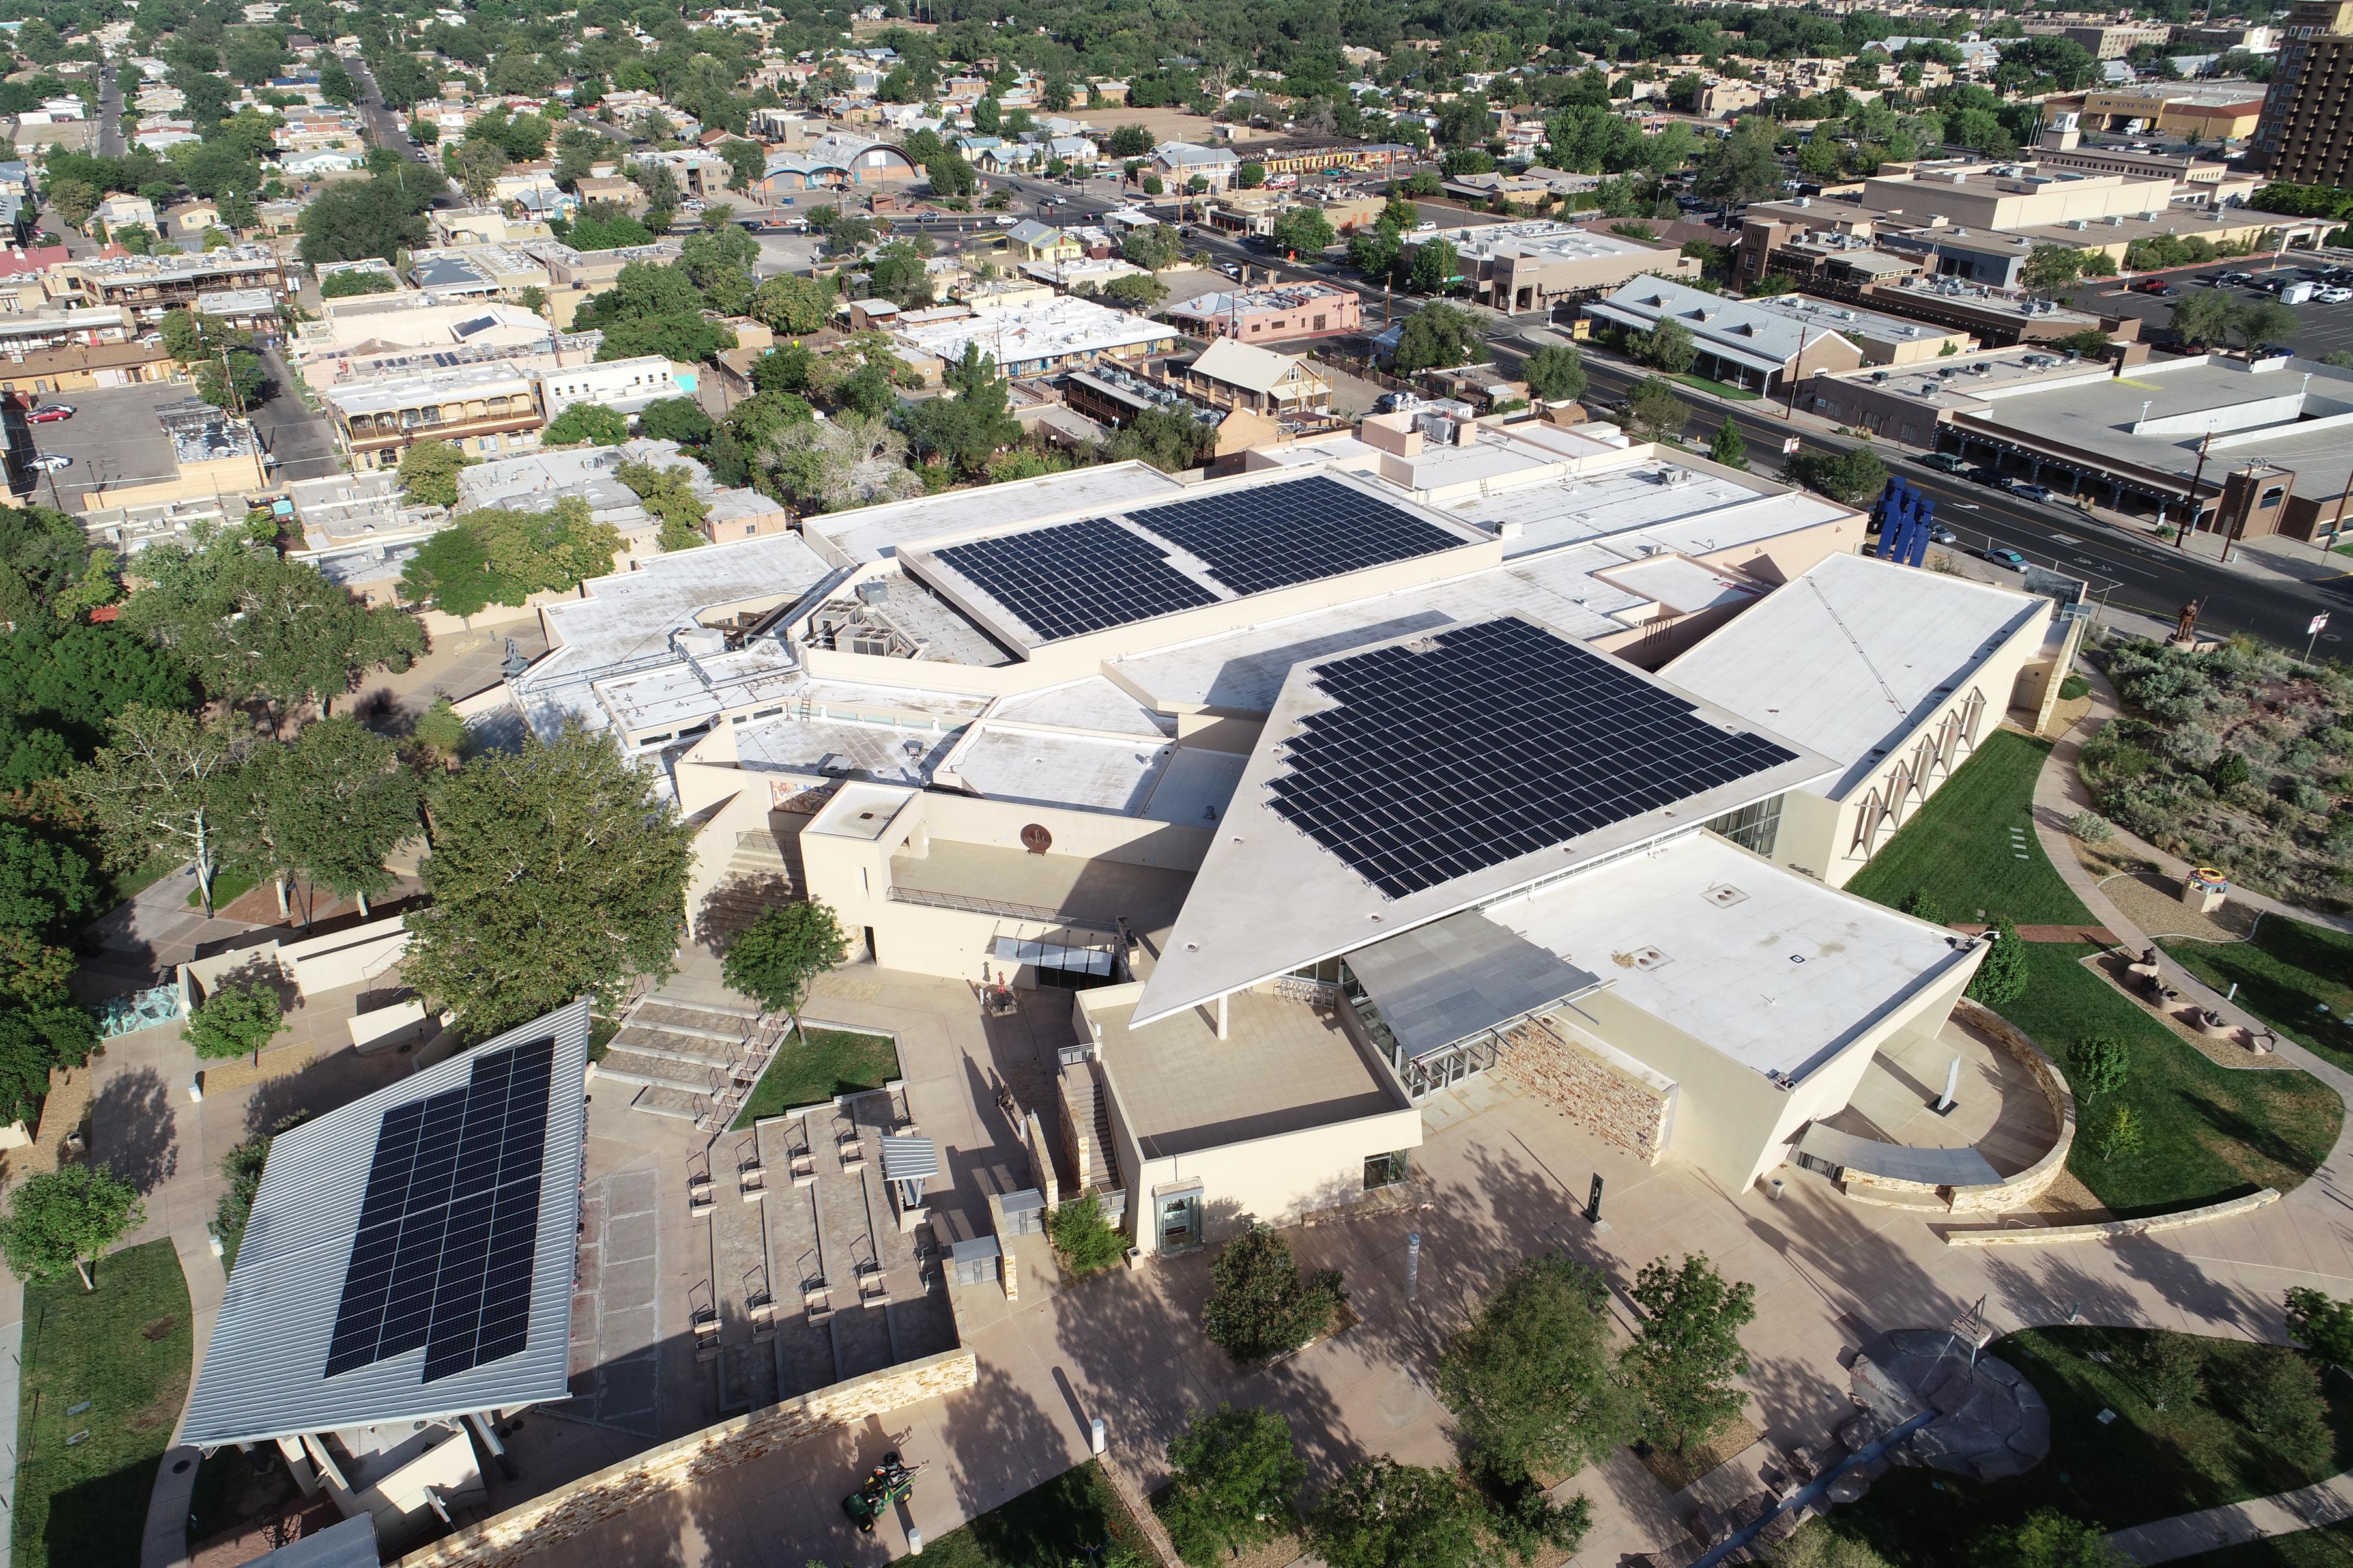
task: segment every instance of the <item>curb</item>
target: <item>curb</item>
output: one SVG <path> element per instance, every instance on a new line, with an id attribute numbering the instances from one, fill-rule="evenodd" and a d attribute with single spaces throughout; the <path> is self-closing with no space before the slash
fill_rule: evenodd
<path id="1" fill-rule="evenodd" d="M 2279 1201 L 2282 1195 L 2276 1189 L 2266 1188 L 2255 1194 L 2197 1208 L 2134 1219 L 2077 1226 L 2019 1229 L 1993 1228 L 1947 1231 L 1941 1237 L 1947 1247 L 1966 1247 L 2067 1245 L 2128 1238 L 2237 1216 Z"/>

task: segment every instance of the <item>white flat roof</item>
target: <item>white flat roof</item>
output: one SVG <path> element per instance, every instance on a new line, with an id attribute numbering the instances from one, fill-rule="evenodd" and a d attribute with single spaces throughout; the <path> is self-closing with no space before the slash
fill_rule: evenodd
<path id="1" fill-rule="evenodd" d="M 1783 586 L 1662 668 L 1662 674 L 1682 687 L 1836 760 L 1843 771 L 1823 791 L 1840 799 L 2021 629 L 2047 620 L 2053 607 L 2050 599 L 1859 555 L 1833 554 Z M 2009 705 L 2010 692 L 1985 692 L 1986 703 L 1999 712 Z"/>
<path id="2" fill-rule="evenodd" d="M 1503 803 L 1509 794 L 1527 802 L 1555 790 L 1572 765 L 1586 776 L 1608 773 L 1680 791 L 1670 805 L 1653 805 L 1393 897 L 1275 808 L 1274 781 L 1294 782 L 1291 744 L 1308 733 L 1310 718 L 1349 709 L 1324 751 L 1324 768 L 1360 766 L 1368 793 L 1388 787 L 1391 726 L 1419 711 L 1377 695 L 1345 703 L 1323 687 L 1320 660 L 1293 667 L 1225 813 L 1178 921 L 1139 999 L 1135 1016 L 1145 1023 L 1436 920 L 1821 778 L 1831 761 L 1702 700 L 1672 720 L 1609 706 L 1585 709 L 1578 717 L 1586 753 L 1574 759 L 1549 751 L 1525 758 L 1523 778 L 1477 777 L 1463 788 L 1494 803 L 1489 816 L 1463 805 L 1447 835 L 1472 844 L 1525 841 L 1549 815 Z M 1444 679 L 1463 685 L 1458 702 L 1502 753 L 1516 713 L 1546 706 L 1512 681 L 1521 667 L 1513 654 L 1480 652 L 1497 640 L 1556 650 L 1573 666 L 1687 699 L 1666 683 L 1524 617 L 1489 617 L 1486 626 L 1390 639 L 1446 661 Z M 1397 784 L 1414 803 L 1362 821 L 1365 842 L 1419 841 L 1436 790 L 1426 755 L 1409 755 L 1399 763 L 1422 773 Z M 1701 765 L 1674 764 L 1669 780 L 1653 756 L 1659 722 L 1687 735 L 1722 730 L 1713 752 L 1751 753 L 1713 784 Z M 1749 734 L 1790 758 L 1778 763 L 1738 737 Z M 1360 669 L 1366 649 L 1348 655 Z"/>
<path id="3" fill-rule="evenodd" d="M 934 540 L 1024 524 L 1044 517 L 1107 511 L 1170 499 L 1184 487 L 1176 480 L 1140 462 L 1126 462 L 818 516 L 806 520 L 806 531 L 829 542 L 850 559 L 868 563 Z"/>
<path id="4" fill-rule="evenodd" d="M 1208 752 L 1156 740 L 1119 738 L 1017 728 L 984 722 L 975 728 L 948 764 L 956 777 L 988 798 L 1072 807 L 1198 826 L 1221 817 L 1248 759 L 1238 754 Z"/>
<path id="5" fill-rule="evenodd" d="M 1488 905 L 1485 916 L 1573 963 L 1606 977 L 1614 994 L 1755 1072 L 1794 1078 L 1831 1058 L 1892 1006 L 1966 960 L 1968 950 L 1950 932 L 1773 865 L 1702 832 L 1597 868 L 1525 898 Z M 1616 960 L 1650 947 L 1667 961 L 1643 969 Z M 1709 893 L 1728 887 L 1743 896 L 1720 902 Z"/>
<path id="6" fill-rule="evenodd" d="M 1097 676 L 1002 700 L 992 711 L 990 717 L 1029 723 L 1165 739 L 1173 726 L 1149 710 L 1131 694 L 1103 676 Z"/>

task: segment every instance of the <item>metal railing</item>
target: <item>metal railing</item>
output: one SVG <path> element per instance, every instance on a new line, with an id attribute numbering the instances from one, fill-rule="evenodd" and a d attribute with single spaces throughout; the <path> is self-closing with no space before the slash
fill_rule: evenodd
<path id="1" fill-rule="evenodd" d="M 1074 921 L 1056 910 L 965 895 L 893 886 L 888 889 L 887 898 L 892 901 L 1059 925 L 1081 925 L 1098 930 L 1092 922 Z"/>

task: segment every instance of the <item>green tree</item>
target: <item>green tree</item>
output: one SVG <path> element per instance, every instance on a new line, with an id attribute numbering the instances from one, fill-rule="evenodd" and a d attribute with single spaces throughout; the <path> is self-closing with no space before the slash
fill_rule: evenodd
<path id="1" fill-rule="evenodd" d="M 1674 1266 L 1661 1257 L 1641 1268 L 1630 1294 L 1645 1317 L 1626 1356 L 1628 1373 L 1642 1402 L 1644 1426 L 1680 1454 L 1737 1415 L 1749 1397 L 1732 1382 L 1751 1368 L 1737 1335 L 1756 1316 L 1754 1285 L 1725 1280 L 1704 1255 L 1692 1254 Z"/>
<path id="2" fill-rule="evenodd" d="M 2232 311 L 2230 322 L 2231 336 L 2238 340 L 2251 360 L 2260 355 L 2266 349 L 2293 342 L 2300 327 L 2295 310 L 2276 300 L 2263 300 L 2238 305 Z"/>
<path id="3" fill-rule="evenodd" d="M 1689 372 L 1697 356 L 1696 343 L 1691 330 L 1681 321 L 1670 317 L 1662 317 L 1635 344 L 1635 356 L 1642 362 L 1672 375 Z"/>
<path id="4" fill-rule="evenodd" d="M 1204 1335 L 1241 1363 L 1257 1363 L 1297 1348 L 1324 1330 L 1345 1300 L 1345 1289 L 1337 1272 L 1326 1270 L 1303 1278 L 1282 1235 L 1261 1223 L 1252 1222 L 1228 1243 L 1211 1266 L 1211 1290 L 1204 1308 Z"/>
<path id="5" fill-rule="evenodd" d="M 1485 347 L 1475 320 L 1461 309 L 1436 301 L 1419 310 L 1405 323 L 1392 358 L 1392 367 L 1398 375 L 1409 375 L 1425 369 L 1451 367 L 1472 362 Z"/>
<path id="6" fill-rule="evenodd" d="M 722 963 L 726 983 L 772 1013 L 780 1012 L 797 1019 L 798 1006 L 815 978 L 841 963 L 848 952 L 847 936 L 830 906 L 816 901 L 797 900 L 766 908 L 735 936 Z"/>
<path id="7" fill-rule="evenodd" d="M 396 744 L 348 714 L 328 717 L 305 726 L 291 742 L 256 752 L 243 780 L 252 800 L 255 832 L 269 847 L 273 869 L 362 900 L 384 893 L 397 880 L 385 866 L 391 856 L 418 831 L 419 789 L 414 775 L 400 765 Z"/>
<path id="8" fill-rule="evenodd" d="M 2168 328 L 2174 336 L 2193 349 L 2204 349 L 2222 343 L 2229 337 L 2233 325 L 2234 309 L 2232 303 L 2221 290 L 2203 290 L 2187 294 L 2173 303 Z"/>
<path id="9" fill-rule="evenodd" d="M 1165 270 L 1175 264 L 1182 253 L 1182 240 L 1174 229 L 1166 225 L 1156 224 L 1132 228 L 1122 241 L 1122 254 L 1125 260 L 1148 271 Z"/>
<path id="10" fill-rule="evenodd" d="M 1141 413 L 1104 445 L 1105 460 L 1113 462 L 1141 460 L 1166 474 L 1181 473 L 1201 464 L 1215 445 L 1216 426 L 1178 412 L 1151 407 Z"/>
<path id="11" fill-rule="evenodd" d="M 2338 1301 L 2307 1286 L 2289 1288 L 2285 1299 L 2287 1331 L 2292 1339 L 2303 1344 L 2315 1356 L 2332 1366 L 2353 1367 L 2353 1302 Z"/>
<path id="12" fill-rule="evenodd" d="M 205 912 L 212 913 L 212 890 L 223 854 L 237 838 L 237 777 L 252 747 L 251 732 L 227 719 L 134 705 L 113 717 L 108 725 L 111 743 L 99 749 L 90 763 L 69 777 L 69 784 L 106 839 L 110 861 L 132 868 L 165 853 L 194 862 Z"/>
<path id="13" fill-rule="evenodd" d="M 2069 1052 L 2069 1078 L 2077 1093 L 2084 1095 L 2109 1094 L 2122 1088 L 2129 1076 L 2130 1058 L 2126 1044 L 2111 1036 L 2094 1036 L 2075 1041 Z"/>
<path id="14" fill-rule="evenodd" d="M 942 148 L 923 164 L 932 195 L 939 198 L 968 198 L 979 190 L 979 181 L 976 172 L 967 159 L 955 150 Z"/>
<path id="15" fill-rule="evenodd" d="M 0 1009 L 0 1121 L 31 1121 L 49 1086 L 53 1067 L 82 1065 L 99 1041 L 92 1016 L 72 1003 L 67 985 L 75 967 L 75 955 L 67 949 L 42 949 L 20 931 L 0 931 L 0 958 L 9 961 L 0 978 L 5 979 L 14 995 Z"/>
<path id="16" fill-rule="evenodd" d="M 290 1027 L 283 1017 L 281 998 L 274 986 L 258 980 L 248 984 L 224 984 L 213 991 L 190 1015 L 184 1033 L 199 1058 L 220 1060 L 249 1056 L 258 1062 L 259 1054 L 272 1039 Z"/>
<path id="17" fill-rule="evenodd" d="M 1580 352 L 1571 346 L 1544 345 L 1534 350 L 1524 362 L 1520 369 L 1533 396 L 1544 402 L 1570 402 L 1582 396 L 1587 389 L 1588 380 Z"/>
<path id="18" fill-rule="evenodd" d="M 582 402 L 570 405 L 545 426 L 542 439 L 552 446 L 591 444 L 601 446 L 618 446 L 629 438 L 627 416 L 602 405 Z"/>
<path id="19" fill-rule="evenodd" d="M 1181 1557 L 1198 1568 L 1207 1568 L 1231 1556 L 1244 1555 L 1285 1530 L 1305 1474 L 1289 1424 L 1280 1414 L 1222 1403 L 1215 1411 L 1194 1410 L 1186 1427 L 1167 1445 L 1171 1479 L 1157 1510 Z"/>
<path id="20" fill-rule="evenodd" d="M 1779 192 L 1785 175 L 1774 152 L 1770 132 L 1752 131 L 1746 122 L 1731 135 L 1714 142 L 1702 156 L 1694 189 L 1698 195 L 1726 208 L 1768 199 Z"/>
<path id="21" fill-rule="evenodd" d="M 700 531 L 708 515 L 709 506 L 692 490 L 691 471 L 681 465 L 663 468 L 643 463 L 622 463 L 614 476 L 638 495 L 641 503 L 660 523 L 659 542 L 664 552 L 674 552 L 692 548 L 705 542 Z"/>
<path id="22" fill-rule="evenodd" d="M 1450 240 L 1432 238 L 1424 240 L 1411 247 L 1407 286 L 1419 292 L 1435 294 L 1446 292 L 1453 288 L 1462 276 L 1459 253 Z"/>
<path id="23" fill-rule="evenodd" d="M 301 218 L 301 259 L 309 265 L 376 258 L 389 262 L 403 249 L 425 244 L 428 228 L 422 216 L 448 189 L 446 179 L 425 166 L 403 161 L 400 167 L 364 181 L 338 183 L 319 193 L 304 206 Z"/>
<path id="24" fill-rule="evenodd" d="M 1979 1544 L 1974 1557 L 1983 1568 L 2127 1568 L 2136 1561 L 2109 1545 L 2103 1531 L 2045 1507 L 2035 1510 L 2019 1524 L 1994 1529 Z"/>
<path id="25" fill-rule="evenodd" d="M 2186 1406 L 2198 1398 L 2203 1389 L 2203 1354 L 2188 1336 L 2160 1331 L 2147 1334 L 2126 1360 L 2132 1377 L 2154 1409 L 2163 1411 L 2171 1406 Z"/>
<path id="26" fill-rule="evenodd" d="M 1724 466 L 1736 469 L 1746 470 L 1748 467 L 1745 443 L 1731 415 L 1727 414 L 1711 443 L 1709 450 L 1709 458 Z"/>
<path id="27" fill-rule="evenodd" d="M 403 450 L 396 473 L 406 496 L 420 504 L 454 508 L 458 501 L 457 475 L 470 461 L 462 448 L 453 442 L 442 440 L 420 440 Z"/>
<path id="28" fill-rule="evenodd" d="M 44 195 L 51 211 L 58 219 L 69 226 L 79 228 L 89 222 L 101 200 L 100 193 L 88 181 L 68 178 L 57 181 L 47 189 Z"/>
<path id="29" fill-rule="evenodd" d="M 467 1038 L 480 1039 L 539 1016 L 585 994 L 613 1006 L 632 974 L 666 978 L 684 927 L 684 892 L 692 860 L 693 828 L 654 794 L 654 776 L 626 761 L 607 737 L 573 731 L 546 744 L 529 738 L 520 752 L 484 753 L 450 778 L 433 800 L 433 850 L 420 868 L 429 904 L 405 916 L 410 936 L 403 978 L 453 1013 Z"/>
<path id="30" fill-rule="evenodd" d="M 675 441 L 683 446 L 698 447 L 708 441 L 714 433 L 717 426 L 692 398 L 676 397 L 651 402 L 638 413 L 638 433 L 648 438 Z"/>
<path id="31" fill-rule="evenodd" d="M 1054 1247 L 1073 1277 L 1083 1279 L 1110 1268 L 1118 1262 L 1126 1249 L 1125 1237 L 1106 1219 L 1097 1197 L 1092 1193 L 1061 1204 L 1050 1219 L 1049 1230 Z"/>
<path id="32" fill-rule="evenodd" d="M 820 331 L 830 318 L 834 299 L 830 279 L 783 275 L 762 281 L 750 299 L 749 314 L 776 331 L 798 336 Z"/>
<path id="33" fill-rule="evenodd" d="M 1451 1468 L 1413 1467 L 1383 1456 L 1354 1463 L 1322 1498 L 1311 1516 L 1309 1540 L 1314 1552 L 1331 1568 L 1487 1568 L 1492 1560 L 1481 1531 L 1480 1508 Z"/>
<path id="34" fill-rule="evenodd" d="M 933 303 L 934 287 L 925 259 L 909 241 L 894 240 L 883 246 L 872 258 L 869 271 L 869 286 L 873 296 L 892 300 L 905 308 L 919 308 Z"/>
<path id="35" fill-rule="evenodd" d="M 97 894 L 88 861 L 71 847 L 44 835 L 30 822 L 0 816 L 0 926 L 37 931 L 57 927 L 77 917 L 93 913 Z"/>
<path id="36" fill-rule="evenodd" d="M 1784 465 L 1788 477 L 1838 501 L 1853 507 L 1867 504 L 1883 491 L 1887 479 L 1885 467 L 1867 445 L 1842 451 L 1804 450 Z"/>
<path id="37" fill-rule="evenodd" d="M 85 1291 L 95 1290 L 92 1268 L 98 1258 L 144 1220 L 144 1207 L 134 1189 L 105 1165 L 69 1164 L 55 1171 L 32 1174 L 12 1192 L 5 1218 L 0 1218 L 0 1250 L 12 1272 L 26 1280 L 46 1280 L 62 1276 L 69 1268 L 79 1275 Z"/>
<path id="38" fill-rule="evenodd" d="M 592 297 L 575 314 L 575 330 L 599 329 L 604 334 L 596 357 L 603 362 L 655 353 L 691 363 L 704 361 L 734 343 L 733 331 L 705 320 L 706 299 L 683 267 L 667 267 L 643 260 L 626 264 L 611 287 Z"/>
<path id="39" fill-rule="evenodd" d="M 1021 428 L 1009 411 L 1009 382 L 997 375 L 995 356 L 983 354 L 977 343 L 967 342 L 961 362 L 947 368 L 944 378 L 949 394 L 913 405 L 905 419 L 910 446 L 916 453 L 948 459 L 968 477 L 978 477 L 990 455 L 1020 440 Z"/>
<path id="40" fill-rule="evenodd" d="M 1331 225 L 1320 211 L 1311 207 L 1294 207 L 1284 212 L 1273 226 L 1272 240 L 1277 248 L 1293 257 L 1317 258 L 1336 240 L 1336 236 Z"/>
<path id="41" fill-rule="evenodd" d="M 1646 377 L 1630 388 L 1627 397 L 1628 418 L 1638 437 L 1653 441 L 1679 436 L 1691 417 L 1691 411 L 1677 395 L 1674 385 L 1657 377 Z"/>
<path id="42" fill-rule="evenodd" d="M 2033 247 L 2021 268 L 2021 281 L 2023 287 L 2033 291 L 2047 293 L 2055 292 L 2073 286 L 2081 277 L 2084 253 L 2071 247 L 2053 245 L 2038 245 Z"/>
<path id="43" fill-rule="evenodd" d="M 2014 925 L 2006 916 L 1997 914 L 1987 934 L 1989 945 L 1967 991 L 1971 997 L 1995 1008 L 2016 999 L 2024 990 L 2028 976 L 2028 958 Z"/>
<path id="44" fill-rule="evenodd" d="M 447 695 L 437 696 L 427 710 L 416 719 L 408 737 L 410 743 L 430 760 L 447 766 L 460 759 L 468 738 L 468 727 Z"/>
<path id="45" fill-rule="evenodd" d="M 1606 1280 L 1595 1270 L 1550 1252 L 1524 1260 L 1506 1275 L 1448 1345 L 1436 1371 L 1439 1392 L 1455 1417 L 1459 1437 L 1476 1466 L 1516 1484 L 1540 1474 L 1575 1472 L 1607 1457 L 1632 1435 L 1636 1415 L 1633 1400 L 1620 1374 Z"/>
<path id="46" fill-rule="evenodd" d="M 2108 1118 L 2094 1133 L 2093 1141 L 2094 1151 L 2104 1163 L 2110 1163 L 2120 1155 L 2129 1158 L 2138 1153 L 2143 1146 L 2142 1130 L 2129 1105 L 2121 1103 L 2115 1106 Z"/>
<path id="47" fill-rule="evenodd" d="M 2302 1355 L 2263 1349 L 2233 1358 L 2215 1391 L 2249 1428 L 2264 1438 L 2268 1447 L 2302 1466 L 2315 1465 L 2327 1458 L 2331 1446 L 2327 1405 L 2317 1370 Z"/>

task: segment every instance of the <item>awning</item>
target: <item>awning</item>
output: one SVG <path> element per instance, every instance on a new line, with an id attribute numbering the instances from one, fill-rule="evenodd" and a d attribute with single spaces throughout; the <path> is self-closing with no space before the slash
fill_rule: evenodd
<path id="1" fill-rule="evenodd" d="M 1599 984 L 1599 979 L 1473 910 L 1465 910 L 1357 950 L 1345 956 L 1348 969 L 1379 1010 L 1382 1019 L 1410 1058 L 1419 1059 L 1460 1041 L 1512 1022 Z"/>
<path id="2" fill-rule="evenodd" d="M 1861 1138 L 1816 1121 L 1809 1127 L 1797 1146 L 1798 1152 L 1861 1174 L 1939 1186 L 1967 1186 L 2000 1182 L 2000 1174 L 1974 1147 L 1909 1146 Z"/>
<path id="3" fill-rule="evenodd" d="M 994 940 L 993 956 L 1001 963 L 1109 976 L 1113 973 L 1113 953 L 1104 951 L 999 936 Z"/>

